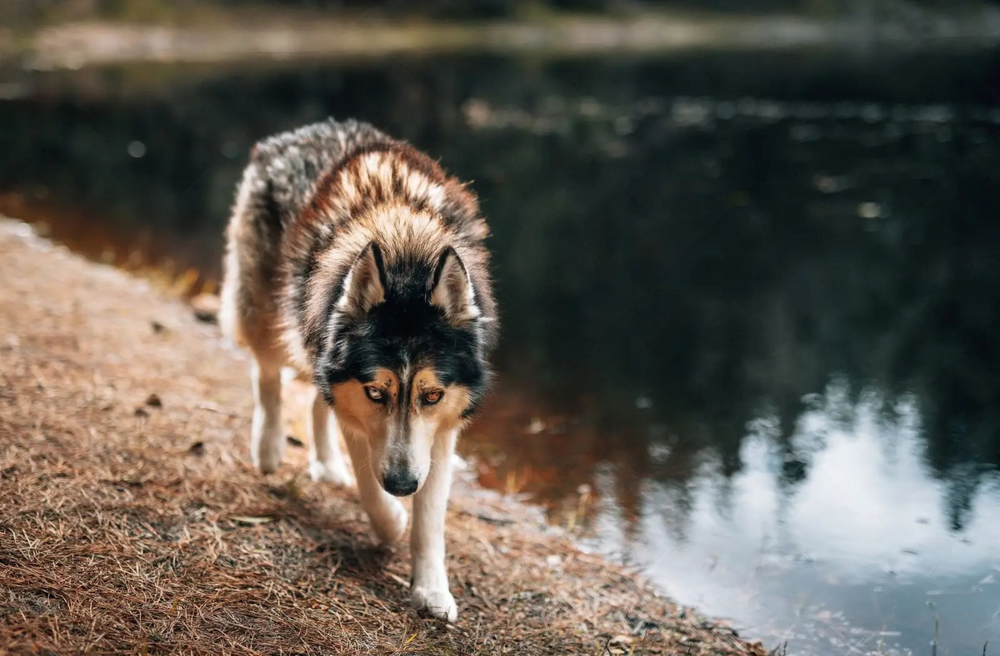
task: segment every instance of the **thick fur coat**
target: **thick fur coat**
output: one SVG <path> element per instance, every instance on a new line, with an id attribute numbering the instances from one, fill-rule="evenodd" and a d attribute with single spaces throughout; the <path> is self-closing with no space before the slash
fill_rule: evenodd
<path id="1" fill-rule="evenodd" d="M 489 380 L 488 359 L 496 343 L 498 330 L 485 243 L 489 231 L 473 194 L 426 155 L 362 122 L 331 120 L 268 138 L 255 146 L 239 187 L 228 230 L 220 317 L 224 332 L 254 355 L 252 374 L 255 405 L 251 431 L 251 459 L 264 474 L 278 469 L 285 444 L 281 427 L 281 368 L 287 366 L 315 384 L 309 470 L 314 480 L 344 485 L 350 482 L 335 429 L 340 427 L 350 452 L 361 501 L 380 540 L 398 540 L 406 530 L 408 515 L 396 497 L 413 495 L 414 522 L 411 533 L 413 605 L 443 619 L 454 620 L 457 611 L 444 566 L 444 523 L 455 440 L 480 403 Z"/>

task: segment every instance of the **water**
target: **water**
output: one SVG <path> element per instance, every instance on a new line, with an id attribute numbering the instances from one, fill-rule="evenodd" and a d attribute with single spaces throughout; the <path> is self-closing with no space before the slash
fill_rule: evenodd
<path id="1" fill-rule="evenodd" d="M 248 149 L 259 136 L 331 115 L 365 117 L 439 156 L 445 166 L 474 182 L 492 226 L 497 290 L 505 324 L 497 389 L 462 446 L 479 464 L 482 483 L 547 504 L 551 520 L 572 530 L 589 546 L 642 566 L 674 598 L 731 622 L 771 647 L 787 641 L 789 654 L 930 654 L 936 636 L 936 654 L 981 654 L 985 641 L 1000 642 L 1000 223 L 1000 52 L 862 53 L 715 54 L 650 61 L 435 59 L 243 69 L 124 68 L 41 75 L 6 72 L 0 90 L 0 211 L 26 218 L 94 258 L 200 272 L 201 285 L 218 275 L 221 232 Z"/>

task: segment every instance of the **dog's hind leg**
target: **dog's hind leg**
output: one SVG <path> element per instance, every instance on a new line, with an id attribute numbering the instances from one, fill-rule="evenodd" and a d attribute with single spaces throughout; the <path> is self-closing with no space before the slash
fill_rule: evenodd
<path id="1" fill-rule="evenodd" d="M 275 293 L 277 245 L 281 226 L 269 185 L 263 173 L 254 162 L 246 167 L 237 194 L 228 228 L 220 311 L 220 324 L 225 335 L 253 353 L 252 384 L 254 408 L 251 430 L 251 456 L 254 466 L 265 474 L 274 472 L 281 462 L 285 445 L 281 420 L 281 388 L 280 367 L 288 360 L 280 345 L 279 330 L 280 322 Z"/>
<path id="2" fill-rule="evenodd" d="M 368 516 L 373 529 L 380 542 L 385 545 L 397 541 L 404 535 L 408 522 L 408 514 L 402 503 L 397 499 L 386 493 L 372 471 L 369 446 L 364 439 L 348 435 L 346 441 L 351 457 L 361 504 Z"/>
<path id="3" fill-rule="evenodd" d="M 252 377 L 254 400 L 254 408 L 251 431 L 251 456 L 254 466 L 266 475 L 276 471 L 284 455 L 285 440 L 283 435 L 281 416 L 281 387 L 280 366 L 273 361 L 256 357 L 252 366 Z"/>
<path id="4" fill-rule="evenodd" d="M 309 473 L 312 480 L 318 482 L 323 481 L 333 483 L 338 486 L 348 486 L 351 481 L 339 444 L 339 433 L 336 421 L 331 422 L 330 411 L 322 394 L 316 391 L 312 409 L 312 439 L 309 456 Z"/>
<path id="5" fill-rule="evenodd" d="M 425 610 L 435 617 L 453 622 L 457 616 L 457 605 L 449 590 L 448 577 L 445 562 L 445 542 L 444 537 L 446 512 L 452 477 L 451 464 L 457 434 L 453 432 L 436 437 L 432 450 L 432 465 L 423 487 L 415 494 L 413 504 L 414 523 L 411 535 L 412 576 L 411 597 L 412 605 L 419 610 Z"/>

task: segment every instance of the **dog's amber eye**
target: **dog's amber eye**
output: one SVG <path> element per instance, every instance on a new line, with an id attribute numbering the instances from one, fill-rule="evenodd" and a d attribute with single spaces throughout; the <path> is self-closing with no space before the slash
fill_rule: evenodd
<path id="1" fill-rule="evenodd" d="M 440 390 L 431 390 L 423 394 L 422 401 L 423 405 L 433 405 L 439 402 L 443 396 L 443 392 Z"/>
<path id="2" fill-rule="evenodd" d="M 371 386 L 366 386 L 365 389 L 366 394 L 371 401 L 378 403 L 384 402 L 385 398 L 385 391 L 377 387 Z"/>

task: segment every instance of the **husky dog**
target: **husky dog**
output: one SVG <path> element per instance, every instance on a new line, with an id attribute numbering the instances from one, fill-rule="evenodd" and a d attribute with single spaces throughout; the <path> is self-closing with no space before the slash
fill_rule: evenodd
<path id="1" fill-rule="evenodd" d="M 290 367 L 315 385 L 309 471 L 312 479 L 346 486 L 350 481 L 337 436 L 338 425 L 349 449 L 360 500 L 378 538 L 385 544 L 402 538 L 408 523 L 407 511 L 397 498 L 413 495 L 411 599 L 414 608 L 453 622 L 458 610 L 449 588 L 445 562 L 444 526 L 455 440 L 482 400 L 489 375 L 487 361 L 497 338 L 496 312 L 488 269 L 487 228 L 472 192 L 426 155 L 363 122 L 330 120 L 264 139 L 255 146 L 239 187 L 227 233 L 220 321 L 226 336 L 253 353 L 252 380 L 255 405 L 250 433 L 253 465 L 266 474 L 279 468 L 285 444 L 281 421 L 281 367 Z"/>

